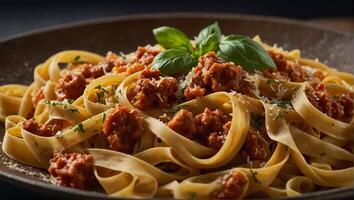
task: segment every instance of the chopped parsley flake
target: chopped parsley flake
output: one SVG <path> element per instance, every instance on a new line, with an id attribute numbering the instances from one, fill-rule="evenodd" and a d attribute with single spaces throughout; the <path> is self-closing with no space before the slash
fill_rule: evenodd
<path id="1" fill-rule="evenodd" d="M 66 110 L 68 110 L 68 111 L 73 113 L 78 112 L 79 113 L 78 109 L 75 109 L 71 108 Z"/>
<path id="2" fill-rule="evenodd" d="M 113 94 L 115 93 L 115 89 L 112 87 L 111 91 L 108 91 L 100 85 L 99 85 L 94 88 L 99 90 L 100 91 L 96 94 L 97 96 L 97 102 L 101 104 L 105 104 L 105 98 L 104 100 L 105 94 Z"/>
<path id="3" fill-rule="evenodd" d="M 96 94 L 97 96 L 97 102 L 101 104 L 105 104 L 105 98 L 104 100 L 105 93 L 101 91 Z"/>
<path id="4" fill-rule="evenodd" d="M 81 58 L 82 57 L 78 55 L 78 57 L 77 55 L 74 59 L 74 61 L 79 62 Z"/>
<path id="5" fill-rule="evenodd" d="M 105 123 L 106 117 L 106 113 L 104 112 L 102 116 L 102 123 Z"/>
<path id="6" fill-rule="evenodd" d="M 67 104 L 65 102 L 61 102 L 51 101 L 45 100 L 44 103 L 49 105 L 56 106 L 60 106 L 64 108 L 66 110 L 73 113 L 77 112 L 79 113 L 78 109 L 74 108 L 68 108 Z M 68 99 L 68 103 L 70 103 L 69 101 Z"/>
<path id="7" fill-rule="evenodd" d="M 281 109 L 280 109 L 276 117 L 275 116 L 275 120 L 280 119 L 278 118 L 283 118 L 285 113 L 287 113 L 285 110 Z"/>
<path id="8" fill-rule="evenodd" d="M 261 128 L 265 122 L 264 121 L 264 117 L 262 115 L 254 113 L 251 113 L 251 125 L 258 128 Z"/>
<path id="9" fill-rule="evenodd" d="M 257 172 L 250 169 L 250 172 L 252 176 L 252 178 L 254 181 L 255 182 L 260 184 L 261 182 L 258 180 L 257 175 L 258 173 Z"/>
<path id="10" fill-rule="evenodd" d="M 121 96 L 122 94 L 122 90 L 120 88 L 118 91 Z"/>
<path id="11" fill-rule="evenodd" d="M 76 100 L 72 99 L 67 99 L 67 101 L 70 105 L 71 104 Z"/>
<path id="12" fill-rule="evenodd" d="M 285 109 L 289 108 L 291 106 L 291 102 L 290 101 L 286 101 L 276 100 L 275 101 L 271 101 L 270 103 L 275 104 L 279 107 Z"/>
<path id="13" fill-rule="evenodd" d="M 192 200 L 197 200 L 198 198 L 197 194 L 193 192 L 191 192 L 190 194 L 189 192 L 190 198 Z"/>
<path id="14" fill-rule="evenodd" d="M 85 131 L 82 123 L 79 123 L 74 130 L 74 132 L 84 133 Z"/>

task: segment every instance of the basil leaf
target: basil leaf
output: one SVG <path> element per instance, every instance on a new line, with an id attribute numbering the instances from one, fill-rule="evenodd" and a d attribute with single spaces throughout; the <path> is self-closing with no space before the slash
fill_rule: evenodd
<path id="1" fill-rule="evenodd" d="M 199 56 L 201 56 L 211 51 L 217 51 L 219 47 L 219 43 L 221 36 L 221 32 L 217 22 L 214 23 L 201 30 L 196 39 L 196 43 L 198 50 Z"/>
<path id="2" fill-rule="evenodd" d="M 197 58 L 192 57 L 189 52 L 184 51 L 186 50 L 176 49 L 170 49 L 163 52 L 162 52 L 155 57 L 153 63 L 151 64 L 151 68 L 160 70 L 161 73 L 165 75 L 170 75 L 181 74 L 189 72 L 196 64 L 197 62 Z"/>
<path id="3" fill-rule="evenodd" d="M 241 66 L 247 70 L 261 70 L 271 68 L 276 68 L 276 66 L 272 59 L 261 45 L 254 41 L 248 37 L 240 35 L 228 35 L 225 39 L 221 41 L 219 47 L 220 49 L 219 54 L 222 58 L 226 60 L 231 61 Z"/>
<path id="4" fill-rule="evenodd" d="M 166 49 L 173 49 L 171 48 L 177 49 L 181 49 L 186 50 L 189 52 L 193 52 L 193 48 L 191 43 L 188 37 L 181 31 L 175 28 L 171 27 L 170 27 L 165 26 L 153 29 L 153 31 L 155 38 L 158 42 L 161 45 Z"/>

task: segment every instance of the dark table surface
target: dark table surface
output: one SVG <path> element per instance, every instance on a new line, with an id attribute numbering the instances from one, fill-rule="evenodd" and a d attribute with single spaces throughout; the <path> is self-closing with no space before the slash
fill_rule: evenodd
<path id="1" fill-rule="evenodd" d="M 16 0 L 0 2 L 0 39 L 9 36 L 40 28 L 76 21 L 129 14 L 140 13 L 171 12 L 222 12 L 244 14 L 249 14 L 268 15 L 300 19 L 310 23 L 322 24 L 333 29 L 351 32 L 354 32 L 354 22 L 353 13 L 354 1 L 325 1 L 304 1 L 300 0 L 295 3 L 298 4 L 289 6 L 287 1 L 248 1 L 244 0 L 232 1 L 226 1 L 218 0 L 218 2 L 205 0 L 203 1 L 178 1 L 170 0 L 168 3 L 160 1 L 154 1 L 153 5 L 150 1 L 136 1 L 136 0 L 120 2 L 114 1 L 96 1 L 92 2 L 84 1 L 74 1 L 62 0 L 58 2 L 35 0 L 28 1 Z M 6 183 L 0 182 L 0 199 L 47 199 L 44 197 L 27 190 L 22 190 Z"/>

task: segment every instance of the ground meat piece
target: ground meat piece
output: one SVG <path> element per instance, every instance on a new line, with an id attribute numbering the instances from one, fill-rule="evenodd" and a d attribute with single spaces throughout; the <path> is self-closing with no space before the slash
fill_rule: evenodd
<path id="1" fill-rule="evenodd" d="M 135 54 L 136 58 L 135 57 L 135 62 L 138 63 L 145 65 L 148 65 L 152 63 L 156 55 L 157 55 L 162 51 L 160 50 L 155 48 L 149 47 L 138 47 Z"/>
<path id="2" fill-rule="evenodd" d="M 107 138 L 109 145 L 110 149 L 126 153 L 132 153 L 136 142 L 140 138 L 143 133 L 144 129 L 144 123 L 143 116 L 136 110 L 125 107 L 117 107 L 115 111 L 109 115 L 108 115 L 106 120 L 104 124 L 103 133 Z"/>
<path id="3" fill-rule="evenodd" d="M 309 101 L 318 109 L 329 116 L 335 119 L 346 122 L 352 118 L 354 110 L 354 93 L 352 92 L 346 94 L 338 95 L 333 95 L 326 90 L 326 86 L 321 83 L 315 86 L 311 86 L 306 90 L 306 94 Z"/>
<path id="4" fill-rule="evenodd" d="M 144 70 L 144 69 L 152 63 L 155 56 L 161 52 L 162 51 L 158 49 L 153 47 L 147 46 L 145 47 L 138 47 L 133 58 L 130 60 L 124 58 L 112 53 L 111 52 L 107 54 L 106 59 L 108 62 L 113 63 L 114 67 L 113 71 L 117 72 L 118 73 L 126 72 L 128 74 L 132 74 L 136 72 Z"/>
<path id="5" fill-rule="evenodd" d="M 209 137 L 208 138 L 208 142 L 209 146 L 210 146 L 216 149 L 220 149 L 224 143 L 226 139 L 228 132 L 230 129 L 232 123 L 230 122 L 232 121 L 228 121 L 227 123 L 223 125 L 223 129 L 222 132 L 215 132 L 211 133 Z"/>
<path id="6" fill-rule="evenodd" d="M 134 106 L 142 110 L 146 110 L 155 107 L 166 108 L 172 105 L 177 99 L 176 95 L 178 88 L 178 83 L 176 79 L 172 77 L 160 77 L 160 72 L 157 70 L 145 69 L 141 74 L 132 90 L 128 93 L 128 97 Z"/>
<path id="7" fill-rule="evenodd" d="M 83 76 L 87 79 L 95 79 L 100 77 L 104 75 L 105 75 L 105 71 L 107 73 L 112 71 L 113 66 L 114 66 L 112 62 L 106 62 L 108 63 L 103 62 L 96 65 L 89 64 L 85 64 L 81 67 L 81 71 L 80 71 Z"/>
<path id="8" fill-rule="evenodd" d="M 197 135 L 197 128 L 196 126 L 194 117 L 192 113 L 184 109 L 182 109 L 177 113 L 176 113 L 172 120 L 167 123 L 167 126 L 173 130 L 190 139 L 195 139 Z"/>
<path id="9" fill-rule="evenodd" d="M 35 109 L 37 105 L 38 105 L 39 101 L 45 98 L 44 95 L 43 88 L 42 88 L 38 90 L 35 95 L 32 99 L 32 102 Z"/>
<path id="10" fill-rule="evenodd" d="M 221 189 L 217 191 L 212 195 L 212 199 L 239 199 L 243 193 L 245 187 L 249 180 L 247 175 L 239 171 L 234 170 L 220 179 L 222 185 Z"/>
<path id="11" fill-rule="evenodd" d="M 250 129 L 248 133 L 244 143 L 241 150 L 241 154 L 244 159 L 247 159 L 247 156 L 250 160 L 254 160 L 265 161 L 269 158 L 270 155 L 269 144 L 261 135 L 258 131 L 251 129 Z"/>
<path id="12" fill-rule="evenodd" d="M 205 108 L 204 112 L 200 114 L 195 117 L 197 127 L 200 134 L 200 140 L 202 140 L 204 144 L 205 143 L 210 143 L 207 141 L 210 134 L 214 133 L 218 134 L 223 131 L 223 126 L 229 121 L 231 117 L 227 114 L 226 114 L 220 109 L 211 110 L 207 108 Z"/>
<path id="13" fill-rule="evenodd" d="M 24 121 L 22 125 L 22 128 L 31 133 L 37 135 L 41 136 L 48 137 L 54 136 L 57 132 L 63 129 L 67 124 L 68 123 L 64 120 L 55 119 L 43 125 L 38 124 L 35 120 L 31 119 Z"/>
<path id="14" fill-rule="evenodd" d="M 192 113 L 188 111 L 183 109 L 177 113 L 175 115 L 166 125 L 178 133 L 192 140 L 196 140 L 202 144 L 207 145 L 216 149 L 220 149 L 225 141 L 226 137 L 231 125 L 230 116 L 219 109 L 211 110 L 207 108 L 204 111 L 204 112 L 194 117 Z"/>
<path id="15" fill-rule="evenodd" d="M 61 78 L 55 88 L 55 92 L 57 97 L 57 100 L 61 101 L 65 99 L 72 99 L 74 100 L 80 97 L 83 93 L 85 89 L 87 83 L 84 76 L 80 74 L 72 73 L 68 73 L 70 74 L 66 74 L 63 78 Z"/>
<path id="16" fill-rule="evenodd" d="M 93 169 L 93 158 L 91 155 L 76 153 L 54 153 L 53 157 L 50 161 L 50 166 L 48 170 L 51 175 L 55 178 L 58 184 L 62 186 L 88 190 L 95 188 L 97 186 L 97 182 L 94 176 Z"/>
<path id="17" fill-rule="evenodd" d="M 192 70 L 190 80 L 187 87 L 184 91 L 184 97 L 188 100 L 200 97 L 214 92 L 223 91 L 228 91 L 226 92 L 235 91 L 244 94 L 248 95 L 252 95 L 252 91 L 254 87 L 250 83 L 246 81 L 246 72 L 242 70 L 242 68 L 230 62 L 226 62 L 217 56 L 215 52 L 211 52 L 199 58 L 199 62 L 197 66 Z"/>
<path id="18" fill-rule="evenodd" d="M 305 66 L 300 65 L 292 61 L 287 60 L 283 54 L 281 53 L 276 52 L 272 51 L 268 51 L 268 53 L 272 58 L 277 66 L 277 70 L 267 70 L 262 73 L 267 77 L 272 78 L 279 78 L 279 76 L 289 79 L 289 80 L 294 82 L 315 81 L 319 81 L 323 79 L 324 77 L 324 73 L 319 70 L 315 69 Z"/>

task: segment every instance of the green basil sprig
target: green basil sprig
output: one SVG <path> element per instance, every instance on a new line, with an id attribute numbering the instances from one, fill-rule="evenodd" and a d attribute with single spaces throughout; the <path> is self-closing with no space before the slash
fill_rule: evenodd
<path id="1" fill-rule="evenodd" d="M 189 54 L 189 53 L 182 49 L 169 49 L 157 55 L 154 60 L 151 66 L 154 69 L 159 69 L 162 74 L 167 75 L 182 74 L 189 71 L 192 67 L 196 65 L 197 61 L 198 60 L 193 57 Z"/>
<path id="2" fill-rule="evenodd" d="M 193 48 L 191 43 L 188 37 L 181 31 L 176 28 L 164 26 L 154 29 L 153 31 L 155 38 L 159 44 L 165 48 L 166 49 L 182 49 L 191 53 L 193 52 Z"/>
<path id="3" fill-rule="evenodd" d="M 156 41 L 167 50 L 156 56 L 152 64 L 152 69 L 159 69 L 163 75 L 167 75 L 184 74 L 189 72 L 196 64 L 199 57 L 211 51 L 219 52 L 217 54 L 227 61 L 230 61 L 241 66 L 247 70 L 261 70 L 269 68 L 274 68 L 276 67 L 271 57 L 266 52 L 263 47 L 248 37 L 239 35 L 230 35 L 221 40 L 221 30 L 216 22 L 201 30 L 195 40 L 195 48 L 192 44 L 187 36 L 181 31 L 176 28 L 164 26 L 154 29 L 153 31 Z"/>
<path id="4" fill-rule="evenodd" d="M 250 38 L 245 36 L 239 35 L 229 35 L 221 41 L 219 46 L 220 50 L 218 53 L 224 60 L 231 61 L 241 66 L 247 70 L 261 70 L 269 68 L 275 68 L 276 66 L 272 59 L 261 45 L 254 41 Z"/>
<path id="5" fill-rule="evenodd" d="M 154 35 L 157 42 L 167 50 L 163 52 L 156 56 L 152 64 L 152 69 L 159 69 L 163 75 L 168 75 L 181 74 L 188 73 L 197 63 L 198 58 L 203 55 L 211 51 L 217 51 L 219 47 L 219 43 L 221 36 L 221 32 L 219 27 L 216 22 L 200 31 L 196 39 L 196 48 L 194 48 L 188 37 L 181 31 L 175 28 L 165 26 L 157 28 L 153 30 Z"/>
<path id="6" fill-rule="evenodd" d="M 216 22 L 212 24 L 201 30 L 196 39 L 195 40 L 198 52 L 198 55 L 201 56 L 211 51 L 218 51 L 219 47 L 219 43 L 221 36 L 221 32 L 219 27 L 217 23 Z"/>

